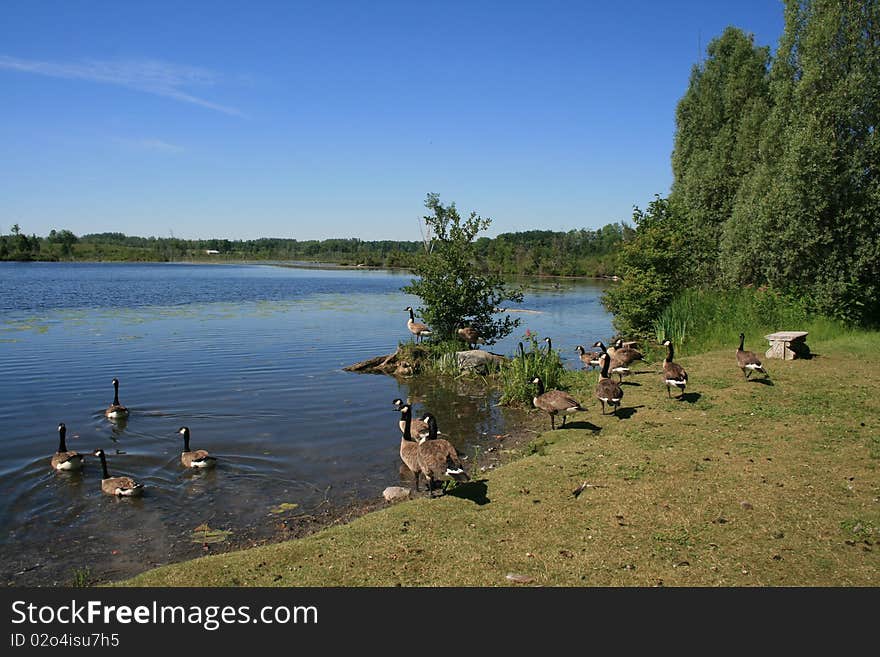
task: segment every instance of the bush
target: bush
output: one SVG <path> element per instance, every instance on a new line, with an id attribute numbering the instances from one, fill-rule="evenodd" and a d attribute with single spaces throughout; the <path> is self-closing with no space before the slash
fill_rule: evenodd
<path id="1" fill-rule="evenodd" d="M 522 299 L 522 292 L 507 289 L 503 281 L 497 276 L 476 274 L 474 238 L 491 224 L 491 219 L 484 219 L 472 212 L 466 220 L 461 218 L 453 203 L 447 207 L 442 204 L 437 194 L 428 194 L 425 205 L 433 213 L 423 217 L 430 237 L 426 242 L 426 253 L 414 263 L 414 273 L 419 277 L 403 288 L 404 292 L 420 297 L 424 305 L 417 312 L 432 329 L 432 340 L 449 340 L 455 338 L 457 328 L 467 325 L 476 329 L 489 346 L 507 335 L 520 323 L 506 315 L 496 318 L 497 309 L 508 301 L 519 303 Z"/>
<path id="2" fill-rule="evenodd" d="M 565 369 L 557 350 L 548 351 L 539 345 L 537 333 L 527 331 L 523 337 L 529 348 L 524 348 L 522 353 L 518 353 L 501 368 L 500 375 L 502 391 L 500 403 L 508 406 L 521 405 L 531 406 L 536 389 L 531 382 L 536 376 L 540 377 L 547 389 L 559 387 Z"/>

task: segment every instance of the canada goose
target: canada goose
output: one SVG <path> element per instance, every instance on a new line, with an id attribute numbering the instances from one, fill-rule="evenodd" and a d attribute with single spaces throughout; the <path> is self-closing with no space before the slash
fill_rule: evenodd
<path id="1" fill-rule="evenodd" d="M 480 335 L 478 331 L 472 327 L 468 326 L 457 329 L 457 334 L 468 343 L 471 349 L 474 349 L 476 344 L 485 344 L 485 340 Z"/>
<path id="2" fill-rule="evenodd" d="M 119 418 L 126 417 L 129 412 L 127 408 L 120 404 L 118 392 L 119 386 L 119 382 L 117 378 L 115 378 L 111 381 L 114 387 L 114 398 L 112 404 L 105 410 L 105 416 L 109 418 Z"/>
<path id="3" fill-rule="evenodd" d="M 599 355 L 592 353 L 587 353 L 582 345 L 578 345 L 575 350 L 579 355 L 579 357 L 585 368 L 595 367 L 599 365 Z"/>
<path id="4" fill-rule="evenodd" d="M 399 452 L 401 460 L 413 474 L 415 478 L 415 490 L 419 491 L 419 480 L 421 471 L 418 458 L 418 442 L 414 440 L 411 434 L 411 406 L 407 404 L 403 404 L 399 409 L 401 414 L 401 420 L 404 424 L 403 433 L 401 439 Z"/>
<path id="5" fill-rule="evenodd" d="M 630 368 L 616 359 L 614 347 L 608 349 L 603 342 L 597 341 L 591 347 L 601 349 L 603 354 L 609 354 L 611 357 L 611 362 L 609 366 L 609 372 L 618 374 L 619 382 L 622 382 L 623 374 L 630 374 Z"/>
<path id="6" fill-rule="evenodd" d="M 737 364 L 743 372 L 746 379 L 748 379 L 752 371 L 759 371 L 765 374 L 766 377 L 769 377 L 769 373 L 765 370 L 759 357 L 753 351 L 744 351 L 744 333 L 740 333 L 740 342 L 736 354 Z"/>
<path id="7" fill-rule="evenodd" d="M 609 367 L 611 360 L 611 356 L 605 352 L 599 358 L 602 368 L 595 391 L 596 396 L 600 401 L 602 405 L 602 414 L 605 415 L 605 404 L 607 403 L 614 408 L 611 414 L 616 414 L 616 411 L 619 406 L 624 393 L 619 382 L 613 382 L 609 375 Z"/>
<path id="8" fill-rule="evenodd" d="M 542 340 L 547 344 L 547 353 L 548 355 L 552 353 L 552 342 L 550 337 L 546 337 Z"/>
<path id="9" fill-rule="evenodd" d="M 202 449 L 196 450 L 190 450 L 190 431 L 188 427 L 184 426 L 177 431 L 183 436 L 184 444 L 184 450 L 181 454 L 181 461 L 184 466 L 188 468 L 211 468 L 215 466 L 217 461 L 216 457 L 210 456 L 208 451 Z"/>
<path id="10" fill-rule="evenodd" d="M 408 311 L 410 316 L 407 322 L 408 330 L 416 337 L 418 342 L 421 342 L 421 338 L 426 335 L 431 335 L 431 331 L 427 325 L 419 322 L 415 322 L 414 312 L 411 306 L 407 306 L 404 311 Z"/>
<path id="11" fill-rule="evenodd" d="M 66 444 L 66 427 L 64 423 L 59 423 L 58 427 L 59 437 L 59 444 L 58 449 L 51 459 L 52 468 L 59 471 L 68 471 L 82 469 L 84 456 L 75 451 L 68 451 Z"/>
<path id="12" fill-rule="evenodd" d="M 564 428 L 567 414 L 586 410 L 569 394 L 560 390 L 554 389 L 545 392 L 543 383 L 540 377 L 535 377 L 530 383 L 537 385 L 537 393 L 533 398 L 533 405 L 537 408 L 549 414 L 551 418 L 551 429 L 555 429 L 555 416 L 561 413 L 563 417 L 562 427 Z"/>
<path id="13" fill-rule="evenodd" d="M 101 459 L 103 477 L 101 483 L 101 488 L 103 492 L 110 495 L 131 497 L 142 495 L 144 486 L 130 477 L 126 476 L 110 477 L 108 471 L 105 454 L 103 449 L 96 449 L 93 454 Z"/>
<path id="14" fill-rule="evenodd" d="M 469 477 L 463 468 L 461 461 L 455 448 L 450 442 L 444 439 L 437 438 L 437 426 L 435 417 L 428 413 L 420 419 L 428 425 L 427 435 L 421 436 L 418 445 L 417 455 L 420 469 L 427 479 L 430 497 L 433 497 L 433 485 L 435 480 L 444 480 L 442 491 L 444 494 L 450 480 L 461 482 L 469 481 Z"/>
<path id="15" fill-rule="evenodd" d="M 427 430 L 429 426 L 417 418 L 411 418 L 411 435 L 415 441 L 415 436 L 419 435 L 421 431 Z M 396 410 L 401 411 L 404 403 L 400 398 L 395 398 L 392 403 Z M 405 422 L 403 418 L 399 422 L 400 431 L 403 433 L 405 429 Z"/>
<path id="16" fill-rule="evenodd" d="M 668 397 L 671 397 L 670 386 L 674 386 L 680 389 L 681 393 L 678 398 L 683 398 L 685 388 L 688 380 L 688 376 L 684 368 L 673 362 L 674 352 L 672 343 L 668 338 L 661 343 L 667 347 L 667 355 L 663 362 L 663 380 L 666 385 Z"/>
<path id="17" fill-rule="evenodd" d="M 629 366 L 634 362 L 640 360 L 645 361 L 643 354 L 632 347 L 624 346 L 622 338 L 615 341 L 613 350 L 609 352 L 614 360 L 625 366 Z"/>

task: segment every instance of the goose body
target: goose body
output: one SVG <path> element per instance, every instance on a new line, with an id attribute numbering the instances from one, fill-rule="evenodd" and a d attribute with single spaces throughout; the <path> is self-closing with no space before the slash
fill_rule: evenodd
<path id="1" fill-rule="evenodd" d="M 407 306 L 404 310 L 409 312 L 409 318 L 407 322 L 407 328 L 417 339 L 420 343 L 422 337 L 432 333 L 429 327 L 423 323 L 415 321 L 414 312 L 411 306 Z"/>
<path id="2" fill-rule="evenodd" d="M 445 491 L 449 481 L 465 482 L 469 480 L 469 476 L 464 469 L 455 447 L 448 441 L 437 437 L 437 426 L 435 417 L 430 414 L 426 414 L 420 419 L 428 425 L 427 435 L 422 436 L 418 444 L 417 454 L 420 471 L 425 475 L 428 483 L 429 493 L 433 498 L 433 485 L 436 480 L 444 480 L 443 493 Z"/>
<path id="3" fill-rule="evenodd" d="M 602 405 L 602 414 L 605 415 L 605 405 L 606 403 L 613 407 L 612 414 L 616 413 L 617 408 L 619 407 L 624 393 L 619 382 L 614 382 L 609 376 L 609 367 L 611 360 L 611 356 L 605 352 L 599 359 L 602 369 L 595 391 L 595 395 L 600 401 Z"/>
<path id="4" fill-rule="evenodd" d="M 119 497 L 133 497 L 142 495 L 144 486 L 130 477 L 124 476 L 110 477 L 108 471 L 105 454 L 102 449 L 96 449 L 94 455 L 100 458 L 103 476 L 101 483 L 102 492 Z"/>
<path id="5" fill-rule="evenodd" d="M 560 413 L 563 417 L 563 421 L 562 426 L 564 427 L 567 414 L 576 412 L 585 411 L 579 402 L 566 392 L 555 389 L 544 391 L 544 385 L 540 377 L 536 377 L 530 382 L 537 386 L 537 393 L 533 398 L 533 405 L 551 416 L 551 429 L 555 429 L 555 416 Z"/>
<path id="6" fill-rule="evenodd" d="M 419 480 L 421 472 L 418 455 L 418 442 L 414 440 L 411 434 L 411 406 L 407 404 L 402 404 L 399 409 L 404 427 L 401 439 L 399 452 L 401 460 L 413 474 L 415 478 L 415 490 L 419 491 Z"/>
<path id="7" fill-rule="evenodd" d="M 747 380 L 751 373 L 757 371 L 762 373 L 769 378 L 769 374 L 764 368 L 760 359 L 753 351 L 744 351 L 744 334 L 741 332 L 739 346 L 736 352 L 737 363 Z"/>
<path id="8" fill-rule="evenodd" d="M 195 450 L 190 450 L 190 431 L 188 427 L 184 426 L 177 431 L 183 436 L 184 444 L 184 449 L 181 455 L 181 463 L 188 468 L 197 468 L 199 469 L 215 467 L 217 459 L 209 454 L 209 452 L 203 449 Z"/>
<path id="9" fill-rule="evenodd" d="M 614 360 L 624 366 L 630 366 L 634 361 L 644 360 L 643 354 L 639 351 L 631 347 L 625 346 L 622 339 L 619 339 L 615 341 L 613 350 L 608 350 Z"/>
<path id="10" fill-rule="evenodd" d="M 83 465 L 83 456 L 77 452 L 68 450 L 66 444 L 66 427 L 64 423 L 59 423 L 58 427 L 59 437 L 59 445 L 58 449 L 51 459 L 51 465 L 53 469 L 60 471 L 72 471 L 81 469 Z"/>
<path id="11" fill-rule="evenodd" d="M 681 393 L 679 399 L 683 398 L 684 392 L 688 379 L 687 373 L 683 367 L 673 361 L 674 355 L 674 349 L 671 341 L 667 339 L 662 344 L 667 347 L 667 355 L 663 362 L 663 380 L 666 385 L 668 397 L 671 397 L 670 389 L 674 386 L 680 389 Z"/>
<path id="12" fill-rule="evenodd" d="M 600 362 L 599 359 L 602 354 L 587 353 L 582 345 L 578 345 L 574 350 L 579 354 L 579 358 L 583 364 L 584 368 L 588 368 L 598 366 Z"/>
<path id="13" fill-rule="evenodd" d="M 475 328 L 467 326 L 457 329 L 457 335 L 467 342 L 473 350 L 477 344 L 485 344 L 485 340 L 481 337 L 479 332 Z"/>
<path id="14" fill-rule="evenodd" d="M 112 381 L 114 388 L 114 398 L 112 402 L 105 412 L 105 416 L 109 418 L 118 418 L 127 417 L 129 413 L 128 409 L 119 402 L 119 394 L 118 396 L 119 382 L 115 377 Z"/>
<path id="15" fill-rule="evenodd" d="M 599 348 L 603 354 L 609 354 L 611 361 L 609 367 L 609 372 L 618 375 L 620 382 L 622 380 L 623 375 L 631 373 L 628 364 L 622 362 L 616 358 L 614 347 L 608 348 L 602 341 L 598 341 L 593 344 L 593 348 Z"/>

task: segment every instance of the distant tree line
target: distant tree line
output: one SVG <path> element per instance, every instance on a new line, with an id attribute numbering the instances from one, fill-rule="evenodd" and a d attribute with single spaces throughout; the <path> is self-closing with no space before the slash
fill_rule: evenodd
<path id="1" fill-rule="evenodd" d="M 303 261 L 409 269 L 415 267 L 425 248 L 423 241 L 372 241 L 357 239 L 300 240 L 283 238 L 264 238 L 253 240 L 204 239 L 188 240 L 171 237 L 138 237 L 116 232 L 89 234 L 77 236 L 68 230 L 52 230 L 48 237 L 26 236 L 16 223 L 9 235 L 0 235 L 0 260 L 93 261 L 152 261 L 165 262 L 188 261 Z M 635 232 L 627 226 L 615 223 L 596 230 L 579 229 L 566 232 L 534 231 L 501 234 L 494 238 L 479 238 L 474 244 L 473 259 L 468 265 L 482 272 L 503 275 L 609 276 L 615 273 L 618 254 L 623 242 Z"/>
<path id="2" fill-rule="evenodd" d="M 785 0 L 785 29 L 774 58 L 767 47 L 756 47 L 751 36 L 732 26 L 708 45 L 706 60 L 693 67 L 688 88 L 677 106 L 672 185 L 668 198 L 657 197 L 646 209 L 634 211 L 635 236 L 622 248 L 620 266 L 621 283 L 606 294 L 605 305 L 615 314 L 617 328 L 624 332 L 649 335 L 653 318 L 684 288 L 729 290 L 751 286 L 766 287 L 807 304 L 816 312 L 854 323 L 876 325 L 880 319 L 880 113 L 880 3 L 876 0 Z"/>

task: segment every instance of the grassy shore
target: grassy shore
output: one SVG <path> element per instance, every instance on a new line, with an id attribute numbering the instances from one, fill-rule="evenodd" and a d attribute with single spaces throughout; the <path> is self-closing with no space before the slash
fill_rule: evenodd
<path id="1" fill-rule="evenodd" d="M 743 379 L 731 349 L 678 359 L 691 375 L 685 400 L 668 400 L 655 362 L 628 378 L 620 417 L 602 416 L 592 392 L 596 374 L 571 373 L 572 391 L 590 411 L 570 419 L 565 429 L 549 432 L 548 418 L 534 411 L 534 427 L 543 431 L 518 459 L 483 474 L 442 498 L 406 501 L 301 539 L 160 567 L 122 583 L 131 586 L 436 586 L 656 586 L 880 586 L 880 333 L 858 333 L 810 344 L 814 359 L 767 362 L 772 385 Z M 586 481 L 586 486 L 577 498 L 571 493 Z M 508 573 L 520 576 L 520 584 L 507 578 Z"/>

